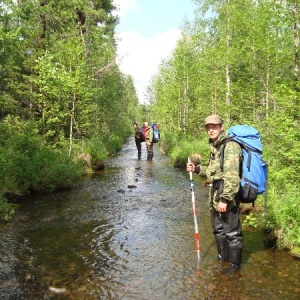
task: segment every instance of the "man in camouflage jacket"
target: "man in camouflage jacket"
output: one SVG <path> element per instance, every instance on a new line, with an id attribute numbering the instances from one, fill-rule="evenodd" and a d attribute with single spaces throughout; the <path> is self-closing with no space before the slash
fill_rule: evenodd
<path id="1" fill-rule="evenodd" d="M 223 273 L 228 272 L 240 270 L 243 244 L 243 237 L 241 225 L 239 217 L 239 199 L 238 194 L 240 183 L 240 179 L 239 174 L 242 155 L 241 147 L 235 141 L 229 141 L 224 149 L 224 156 L 223 169 L 221 170 L 220 158 L 221 158 L 220 152 L 223 151 L 224 143 L 228 137 L 223 130 L 223 119 L 216 115 L 210 115 L 205 120 L 205 128 L 209 137 L 210 153 L 210 157 L 208 166 L 188 164 L 185 170 L 195 172 L 201 176 L 205 176 L 212 187 L 210 195 L 211 211 L 211 223 L 213 228 L 213 232 L 217 246 L 219 260 L 224 261 L 229 261 L 230 266 L 222 270 Z"/>
<path id="2" fill-rule="evenodd" d="M 148 161 L 152 161 L 154 155 L 153 144 L 153 129 L 151 125 L 146 121 L 144 124 L 144 125 L 146 128 L 145 140 L 146 144 L 147 152 L 147 159 Z"/>

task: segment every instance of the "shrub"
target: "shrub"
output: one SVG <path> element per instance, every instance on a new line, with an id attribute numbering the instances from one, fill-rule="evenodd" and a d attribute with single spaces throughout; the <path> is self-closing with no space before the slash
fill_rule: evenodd
<path id="1" fill-rule="evenodd" d="M 174 161 L 174 165 L 178 167 L 184 167 L 187 161 L 188 157 L 193 155 L 195 154 L 199 154 L 202 159 L 202 163 L 208 161 L 207 158 L 209 154 L 209 147 L 207 143 L 207 140 L 203 141 L 195 140 L 191 140 L 193 141 L 183 141 L 178 144 L 178 146 L 172 148 L 170 152 L 170 156 L 173 160 Z"/>
<path id="2" fill-rule="evenodd" d="M 97 137 L 93 137 L 87 141 L 85 146 L 83 150 L 84 153 L 87 153 L 91 155 L 92 159 L 92 164 L 96 161 L 102 160 L 106 159 L 108 154 L 106 149 L 101 139 Z"/>
<path id="3" fill-rule="evenodd" d="M 34 178 L 35 179 L 31 181 L 30 190 L 42 190 L 51 192 L 55 190 L 65 189 L 70 187 L 76 180 L 78 180 L 83 173 L 83 168 L 79 164 L 75 164 L 69 157 L 53 151 L 48 149 L 37 152 L 32 161 L 30 169 L 37 174 L 38 179 Z"/>
<path id="4" fill-rule="evenodd" d="M 1 180 L 0 195 L 8 194 L 19 195 L 28 194 L 29 192 L 42 190 L 47 191 L 52 191 L 58 189 L 69 187 L 82 173 L 82 168 L 78 165 L 73 163 L 67 155 L 55 150 L 47 149 L 44 145 L 41 138 L 35 129 L 33 122 L 23 122 L 21 125 L 18 120 L 8 118 L 8 120 L 0 124 L 0 132 L 6 137 L 2 141 L 2 147 L 0 147 L 0 176 Z"/>
<path id="5" fill-rule="evenodd" d="M 300 210 L 298 209 L 300 205 L 300 192 L 294 186 L 290 186 L 285 193 L 276 193 L 272 198 L 270 210 L 271 218 L 273 222 L 275 222 L 277 228 L 276 232 L 278 237 L 278 246 L 281 248 L 292 248 L 296 246 L 300 247 L 300 226 L 299 222 L 300 218 Z"/>
<path id="6" fill-rule="evenodd" d="M 2 196 L 0 194 L 0 219 L 3 220 L 8 220 L 13 217 L 13 216 L 16 212 L 16 208 L 17 209 L 19 205 L 11 203 L 8 203 L 6 199 Z"/>
<path id="7" fill-rule="evenodd" d="M 115 134 L 110 134 L 110 135 L 103 139 L 103 142 L 107 151 L 110 155 L 114 155 L 119 151 L 121 150 L 123 142 L 121 138 Z"/>

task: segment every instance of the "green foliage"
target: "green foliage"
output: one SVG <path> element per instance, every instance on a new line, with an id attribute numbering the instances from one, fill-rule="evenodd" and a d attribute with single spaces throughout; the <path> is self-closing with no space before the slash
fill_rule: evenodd
<path id="1" fill-rule="evenodd" d="M 40 190 L 50 192 L 57 190 L 65 189 L 70 187 L 80 178 L 83 173 L 81 166 L 73 163 L 69 157 L 58 152 L 48 149 L 44 149 L 37 152 L 34 156 L 31 163 L 28 167 L 28 172 L 35 172 L 36 175 L 31 182 L 30 190 L 38 191 Z"/>
<path id="2" fill-rule="evenodd" d="M 0 219 L 3 220 L 7 221 L 8 220 L 14 216 L 19 206 L 18 204 L 8 203 L 8 202 L 4 197 L 0 195 Z"/>
<path id="3" fill-rule="evenodd" d="M 300 193 L 296 186 L 293 184 L 285 187 L 284 191 L 273 193 L 275 192 L 270 191 L 270 202 L 269 200 L 270 209 L 272 212 L 269 218 L 270 223 L 276 228 L 276 232 L 279 238 L 278 246 L 282 248 L 292 248 L 296 246 L 300 248 L 300 226 L 299 222 L 300 218 L 300 212 L 299 208 L 300 204 Z"/>
<path id="4" fill-rule="evenodd" d="M 292 248 L 291 251 L 292 255 L 296 257 L 300 258 L 300 247 L 298 246 L 296 246 Z"/>
<path id="5" fill-rule="evenodd" d="M 4 1 L 8 9 L 2 10 L 0 16 L 0 60 L 1 64 L 0 81 L 0 130 L 4 147 L 0 152 L 0 166 L 3 184 L 3 191 L 9 190 L 21 194 L 35 189 L 51 190 L 68 185 L 73 181 L 72 175 L 67 176 L 69 170 L 76 178 L 81 171 L 66 155 L 73 157 L 80 155 L 83 144 L 87 143 L 87 151 L 91 154 L 93 162 L 102 160 L 119 150 L 124 139 L 130 132 L 132 120 L 141 114 L 141 106 L 138 101 L 132 78 L 121 73 L 115 62 L 116 53 L 114 31 L 117 21 L 112 12 L 115 7 L 111 0 L 97 2 L 93 1 L 62 1 L 55 3 L 51 0 L 41 5 L 30 0 L 19 2 Z"/>
<path id="6" fill-rule="evenodd" d="M 208 157 L 207 156 L 209 152 L 208 146 L 207 144 L 207 140 L 203 141 L 194 140 L 190 141 L 181 141 L 175 146 L 170 150 L 169 156 L 173 159 L 175 167 L 176 166 L 184 166 L 187 162 L 189 155 L 190 157 L 196 154 L 200 155 L 202 163 L 204 162 L 204 164 L 208 161 Z"/>
<path id="7" fill-rule="evenodd" d="M 0 149 L 0 173 L 1 183 L 0 194 L 7 194 L 5 193 L 20 195 L 35 191 L 53 191 L 57 189 L 66 188 L 70 187 L 74 181 L 80 177 L 82 173 L 82 169 L 71 161 L 71 158 L 64 154 L 45 147 L 41 138 L 35 129 L 37 125 L 32 122 L 22 122 L 17 118 L 8 118 L 0 124 L 0 130 L 5 138 L 2 141 L 2 146 Z"/>
<path id="8" fill-rule="evenodd" d="M 86 144 L 85 149 L 82 151 L 91 155 L 92 159 L 92 162 L 106 159 L 108 155 L 108 153 L 103 143 L 102 139 L 95 137 L 90 139 L 89 139 Z"/>
<path id="9" fill-rule="evenodd" d="M 123 144 L 123 140 L 117 135 L 116 134 L 112 134 L 105 138 L 103 140 L 104 145 L 105 143 L 105 147 L 108 152 L 110 155 L 114 155 L 119 151 L 120 151 Z"/>
<path id="10" fill-rule="evenodd" d="M 89 153 L 93 167 L 119 150 L 123 141 L 131 132 L 133 120 L 143 115 L 134 86 L 133 79 L 129 76 L 122 74 L 116 64 L 115 27 L 118 21 L 112 12 L 115 7 L 112 0 L 100 1 L 56 1 L 50 0 L 40 5 L 39 1 L 23 0 L 25 1 L 4 1 L 1 8 L 0 21 L 0 159 L 0 195 L 22 195 L 38 191 L 50 192 L 70 187 L 84 172 L 84 165 L 76 162 L 80 156 Z M 14 212 L 14 206 L 0 198 L 0 218 L 9 218 Z"/>
<path id="11" fill-rule="evenodd" d="M 243 224 L 244 225 L 252 227 L 257 228 L 258 224 L 257 219 L 254 215 L 255 214 L 251 213 L 245 217 Z"/>
<path id="12" fill-rule="evenodd" d="M 0 30 L 0 40 L 4 51 L 0 58 L 3 68 L 0 77 L 1 86 L 0 93 L 0 111 L 2 118 L 8 114 L 36 121 L 38 125 L 38 130 L 49 147 L 67 153 L 72 151 L 82 141 L 94 136 L 104 136 L 107 132 L 117 135 L 122 139 L 127 135 L 124 129 L 138 113 L 139 105 L 132 78 L 122 74 L 115 62 L 116 52 L 114 36 L 114 29 L 118 19 L 110 12 L 115 8 L 112 0 L 95 4 L 94 1 L 62 1 L 54 5 L 54 1 L 49 1 L 43 5 L 27 0 L 21 2 L 7 2 L 9 9 L 0 14 L 0 24 L 5 24 L 6 30 Z M 35 24 L 45 24 L 40 26 Z"/>
<path id="13" fill-rule="evenodd" d="M 1 165 L 2 185 L 1 193 L 11 193 L 21 195 L 36 191 L 44 191 L 51 192 L 55 190 L 67 188 L 71 186 L 76 179 L 80 178 L 83 171 L 66 156 L 48 149 L 42 149 L 28 155 L 29 154 L 21 153 L 16 151 L 7 158 L 6 163 Z M 1 156 L 5 159 L 5 154 Z"/>

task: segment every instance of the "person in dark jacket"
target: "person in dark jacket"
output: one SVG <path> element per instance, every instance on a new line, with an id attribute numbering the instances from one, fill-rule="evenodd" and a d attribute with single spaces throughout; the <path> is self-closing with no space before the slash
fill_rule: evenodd
<path id="1" fill-rule="evenodd" d="M 135 136 L 135 141 L 138 153 L 138 160 L 142 159 L 141 158 L 141 144 L 143 141 L 143 135 L 141 129 L 138 125 L 139 124 L 135 122 L 134 124 L 133 122 L 133 125 L 135 129 L 135 133 L 134 138 Z"/>
<path id="2" fill-rule="evenodd" d="M 228 138 L 223 129 L 223 119 L 217 115 L 210 115 L 205 120 L 205 128 L 209 137 L 210 153 L 210 157 L 208 166 L 187 164 L 186 169 L 189 172 L 194 172 L 207 178 L 207 180 L 211 185 L 210 199 L 211 217 L 211 221 L 213 232 L 216 242 L 219 260 L 230 263 L 229 267 L 222 270 L 223 273 L 238 271 L 240 269 L 241 263 L 243 244 L 243 236 L 241 224 L 239 216 L 239 199 L 238 194 L 240 182 L 239 172 L 242 155 L 242 150 L 238 143 L 231 141 L 227 143 L 224 153 L 224 157 L 223 170 L 221 170 L 220 163 L 220 153 L 225 140 Z"/>

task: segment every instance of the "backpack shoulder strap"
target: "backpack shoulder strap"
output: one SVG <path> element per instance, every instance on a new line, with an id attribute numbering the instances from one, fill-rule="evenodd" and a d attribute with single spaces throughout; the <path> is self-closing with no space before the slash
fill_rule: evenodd
<path id="1" fill-rule="evenodd" d="M 224 155 L 225 147 L 230 140 L 230 138 L 228 138 L 224 140 L 220 147 L 219 158 L 220 156 L 220 168 L 223 173 L 224 161 Z"/>

